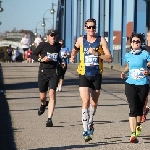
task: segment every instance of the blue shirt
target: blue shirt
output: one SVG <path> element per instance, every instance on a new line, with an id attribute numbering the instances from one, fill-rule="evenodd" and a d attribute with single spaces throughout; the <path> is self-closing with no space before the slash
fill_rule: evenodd
<path id="1" fill-rule="evenodd" d="M 149 83 L 148 78 L 148 76 L 143 75 L 142 72 L 147 69 L 147 62 L 150 62 L 150 56 L 148 52 L 144 50 L 143 49 L 140 53 L 135 55 L 130 52 L 125 54 L 125 62 L 128 63 L 129 67 L 129 74 L 127 79 L 126 82 L 130 84 L 140 85 L 144 85 Z"/>
<path id="2" fill-rule="evenodd" d="M 87 41 L 87 37 L 86 34 L 83 38 L 83 44 L 84 52 L 84 56 L 85 72 L 85 76 L 94 76 L 100 74 L 99 63 L 100 63 L 99 61 L 99 57 L 97 56 L 95 56 L 89 53 L 89 49 L 90 47 L 96 50 L 98 50 L 100 45 L 101 37 L 97 37 L 95 41 L 92 43 L 91 43 Z"/>
<path id="3" fill-rule="evenodd" d="M 66 64 L 67 62 L 67 53 L 69 53 L 69 48 L 65 47 L 63 47 L 62 49 L 61 47 L 60 56 L 61 54 L 61 58 Z"/>

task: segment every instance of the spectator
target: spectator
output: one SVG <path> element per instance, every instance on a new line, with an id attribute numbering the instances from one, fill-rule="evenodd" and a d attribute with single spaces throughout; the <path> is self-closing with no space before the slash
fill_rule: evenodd
<path id="1" fill-rule="evenodd" d="M 62 91 L 62 86 L 64 81 L 64 77 L 67 70 L 67 58 L 71 57 L 70 56 L 69 48 L 67 48 L 64 44 L 64 40 L 60 39 L 59 42 L 61 45 L 61 49 L 60 53 L 62 61 L 64 62 L 65 66 L 61 66 L 61 73 L 59 79 L 58 87 L 57 87 L 56 91 Z"/>
<path id="2" fill-rule="evenodd" d="M 14 53 L 12 57 L 12 60 L 15 62 L 19 61 L 20 52 L 18 46 L 14 51 Z"/>
<path id="3" fill-rule="evenodd" d="M 26 51 L 29 49 L 30 39 L 28 38 L 26 33 L 25 32 L 23 39 L 22 37 L 21 43 L 23 51 L 23 60 L 26 60 L 25 55 L 26 55 Z"/>
<path id="4" fill-rule="evenodd" d="M 13 48 L 12 50 L 11 45 L 9 45 L 7 49 L 7 62 L 12 62 L 12 54 Z"/>
<path id="5" fill-rule="evenodd" d="M 42 43 L 41 35 L 38 35 L 37 38 L 35 38 L 34 44 L 36 48 L 38 46 L 41 41 Z"/>
<path id="6" fill-rule="evenodd" d="M 32 61 L 32 57 L 31 59 L 32 51 L 30 47 L 27 52 L 27 62 L 31 63 Z"/>

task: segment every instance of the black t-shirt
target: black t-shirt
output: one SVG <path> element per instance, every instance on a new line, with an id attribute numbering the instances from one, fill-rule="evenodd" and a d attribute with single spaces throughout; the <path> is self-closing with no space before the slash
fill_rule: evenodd
<path id="1" fill-rule="evenodd" d="M 47 42 L 41 42 L 37 47 L 34 51 L 33 49 L 33 53 L 31 57 L 33 59 L 36 61 L 38 61 L 39 56 L 40 54 L 41 58 L 45 58 L 43 57 L 47 56 L 52 60 L 48 62 L 40 62 L 40 68 L 47 69 L 56 69 L 58 65 L 58 61 L 60 61 L 61 60 L 59 56 L 59 53 L 61 49 L 61 44 L 56 42 L 55 41 L 54 45 L 51 45 Z"/>
<path id="2" fill-rule="evenodd" d="M 8 48 L 7 50 L 8 56 L 12 56 L 12 48 Z"/>

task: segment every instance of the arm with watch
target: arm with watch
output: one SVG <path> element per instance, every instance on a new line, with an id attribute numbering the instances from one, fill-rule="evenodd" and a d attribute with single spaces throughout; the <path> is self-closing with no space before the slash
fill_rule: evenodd
<path id="1" fill-rule="evenodd" d="M 89 48 L 89 51 L 92 55 L 97 56 L 104 60 L 104 61 L 111 62 L 112 62 L 112 59 L 110 55 L 102 54 L 98 51 L 92 48 Z"/>
<path id="2" fill-rule="evenodd" d="M 121 78 L 124 79 L 125 78 L 125 74 L 129 72 L 129 67 L 128 63 L 127 63 L 125 68 L 123 72 L 121 74 Z"/>
<path id="3" fill-rule="evenodd" d="M 112 56 L 109 49 L 107 42 L 105 39 L 106 38 L 101 37 L 101 43 L 104 54 L 102 54 L 94 49 L 92 48 L 89 49 L 89 52 L 94 55 L 97 56 L 98 56 L 105 61 L 111 63 L 113 60 Z"/>

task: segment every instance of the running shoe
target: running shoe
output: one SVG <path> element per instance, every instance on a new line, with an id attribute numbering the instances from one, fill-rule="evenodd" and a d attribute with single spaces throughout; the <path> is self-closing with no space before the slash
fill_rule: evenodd
<path id="1" fill-rule="evenodd" d="M 38 114 L 39 116 L 43 114 L 45 111 L 46 106 L 48 106 L 49 101 L 46 101 L 46 105 L 42 105 L 42 103 L 38 111 Z"/>
<path id="2" fill-rule="evenodd" d="M 87 131 L 84 131 L 83 134 L 84 141 L 87 142 L 93 139 L 91 138 Z"/>
<path id="3" fill-rule="evenodd" d="M 150 107 L 148 106 L 146 106 L 146 115 L 149 113 L 150 109 Z"/>
<path id="4" fill-rule="evenodd" d="M 59 91 L 59 88 L 57 86 L 56 91 Z"/>
<path id="5" fill-rule="evenodd" d="M 137 126 L 136 129 L 136 136 L 139 136 L 141 133 L 141 129 L 142 129 L 141 125 L 139 126 Z"/>
<path id="6" fill-rule="evenodd" d="M 53 127 L 53 123 L 51 119 L 48 119 L 47 123 L 46 121 L 46 127 Z"/>
<path id="7" fill-rule="evenodd" d="M 130 143 L 138 143 L 139 142 L 136 135 L 134 134 L 136 133 L 132 133 L 130 139 Z"/>
<path id="8" fill-rule="evenodd" d="M 145 122 L 146 120 L 146 116 L 147 115 L 143 114 L 141 119 L 141 123 Z"/>
<path id="9" fill-rule="evenodd" d="M 89 135 L 93 135 L 94 131 L 94 126 L 93 122 L 92 122 L 88 124 L 88 133 Z"/>
<path id="10" fill-rule="evenodd" d="M 62 93 L 62 87 L 60 85 L 58 89 L 60 93 L 61 91 Z"/>
<path id="11" fill-rule="evenodd" d="M 146 121 L 146 117 L 150 110 L 150 107 L 148 106 L 146 106 L 146 110 L 144 114 L 142 116 L 141 123 L 145 122 Z"/>

